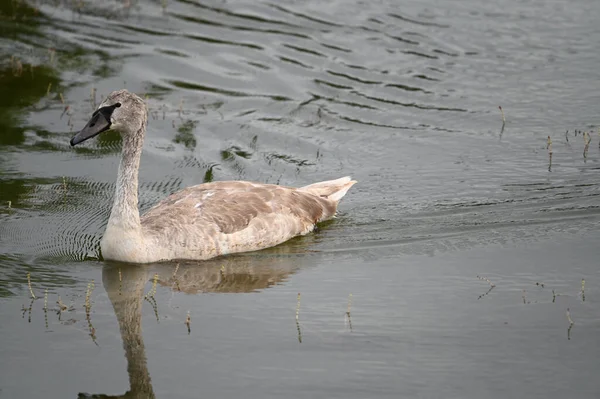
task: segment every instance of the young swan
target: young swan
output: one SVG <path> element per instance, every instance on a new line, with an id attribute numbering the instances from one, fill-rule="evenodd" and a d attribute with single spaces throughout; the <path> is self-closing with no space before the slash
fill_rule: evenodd
<path id="1" fill-rule="evenodd" d="M 228 181 L 207 183 L 189 187 L 173 194 L 160 202 L 140 217 L 138 206 L 138 173 L 147 121 L 147 109 L 143 99 L 125 89 L 111 93 L 93 114 L 86 126 L 70 140 L 70 144 L 74 146 L 107 130 L 117 130 L 123 138 L 122 156 L 118 171 L 114 201 L 105 233 L 101 241 L 102 256 L 106 259 L 135 263 L 145 263 L 176 259 L 202 260 L 225 254 L 258 250 L 277 245 L 293 237 L 311 232 L 317 223 L 334 217 L 339 201 L 356 182 L 347 177 L 296 188 L 242 181 Z"/>

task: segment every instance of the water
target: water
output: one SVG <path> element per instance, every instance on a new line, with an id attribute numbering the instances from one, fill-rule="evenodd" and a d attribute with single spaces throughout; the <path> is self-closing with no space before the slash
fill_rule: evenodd
<path id="1" fill-rule="evenodd" d="M 600 61 L 599 3 L 591 1 L 469 1 L 283 2 L 167 0 L 85 2 L 18 0 L 0 4 L 0 255 L 0 372 L 0 398 L 117 396 L 193 398 L 200 397 L 460 397 L 596 398 L 600 392 L 596 336 L 600 333 L 598 251 L 600 208 L 597 66 Z M 67 142 L 83 126 L 103 96 L 123 86 L 147 98 L 151 116 L 140 170 L 140 199 L 143 210 L 178 189 L 205 181 L 241 179 L 298 186 L 347 175 L 359 180 L 340 205 L 340 216 L 313 233 L 270 250 L 198 263 L 167 263 L 139 267 L 101 261 L 98 246 L 108 215 L 120 149 L 119 136 L 108 133 L 74 150 Z M 68 309 L 56 314 L 58 296 Z M 36 300 L 30 302 L 27 272 Z M 553 145 L 549 163 L 548 135 Z"/>

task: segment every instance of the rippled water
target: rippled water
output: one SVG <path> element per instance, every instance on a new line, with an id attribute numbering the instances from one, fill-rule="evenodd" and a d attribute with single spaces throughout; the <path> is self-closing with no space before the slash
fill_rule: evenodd
<path id="1" fill-rule="evenodd" d="M 1 354 L 0 397 L 72 397 L 82 392 L 143 397 L 416 397 L 598 397 L 600 388 L 592 373 L 599 364 L 594 350 L 600 330 L 598 252 L 600 131 L 598 125 L 600 41 L 599 4 L 593 1 L 370 1 L 213 1 L 181 0 L 109 1 L 17 0 L 0 4 L 0 275 Z M 140 199 L 143 210 L 178 189 L 205 181 L 241 179 L 298 186 L 351 174 L 358 182 L 344 199 L 339 217 L 316 232 L 271 250 L 196 264 L 136 266 L 108 264 L 99 259 L 98 243 L 108 216 L 120 148 L 119 136 L 109 133 L 77 149 L 69 147 L 70 136 L 83 126 L 104 95 L 124 87 L 145 97 L 151 113 L 140 173 Z M 58 294 L 70 310 L 56 315 Z M 29 304 L 28 271 L 37 300 Z M 85 316 L 86 290 L 93 309 Z M 42 311 L 46 287 L 50 312 Z M 183 321 L 190 315 L 190 334 Z"/>

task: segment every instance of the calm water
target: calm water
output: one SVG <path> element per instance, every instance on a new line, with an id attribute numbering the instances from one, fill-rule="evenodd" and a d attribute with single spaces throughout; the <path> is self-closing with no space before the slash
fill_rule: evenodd
<path id="1" fill-rule="evenodd" d="M 119 1 L 15 0 L 0 4 L 0 341 L 0 398 L 130 397 L 359 398 L 597 398 L 600 394 L 599 370 L 600 298 L 600 183 L 599 116 L 600 4 L 596 1 L 357 1 L 255 1 L 143 0 Z M 207 181 L 241 179 L 298 186 L 348 175 L 360 181 L 343 200 L 339 217 L 314 233 L 269 250 L 208 261 L 135 266 L 101 261 L 98 244 L 108 217 L 120 151 L 119 135 L 108 134 L 72 150 L 69 138 L 83 126 L 104 95 L 124 87 L 146 97 L 151 113 L 140 173 L 140 199 L 143 210 L 179 188 Z M 59 296 L 67 310 L 57 314 Z"/>

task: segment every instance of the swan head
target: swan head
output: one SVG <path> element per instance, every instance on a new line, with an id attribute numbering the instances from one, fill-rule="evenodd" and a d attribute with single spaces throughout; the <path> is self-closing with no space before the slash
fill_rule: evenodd
<path id="1" fill-rule="evenodd" d="M 110 130 L 118 131 L 121 135 L 126 136 L 140 134 L 140 131 L 146 120 L 147 116 L 147 109 L 145 103 L 140 97 L 124 89 L 110 93 L 104 101 L 99 106 L 83 129 L 76 134 L 70 141 L 71 147 L 96 136 L 103 132 Z"/>

